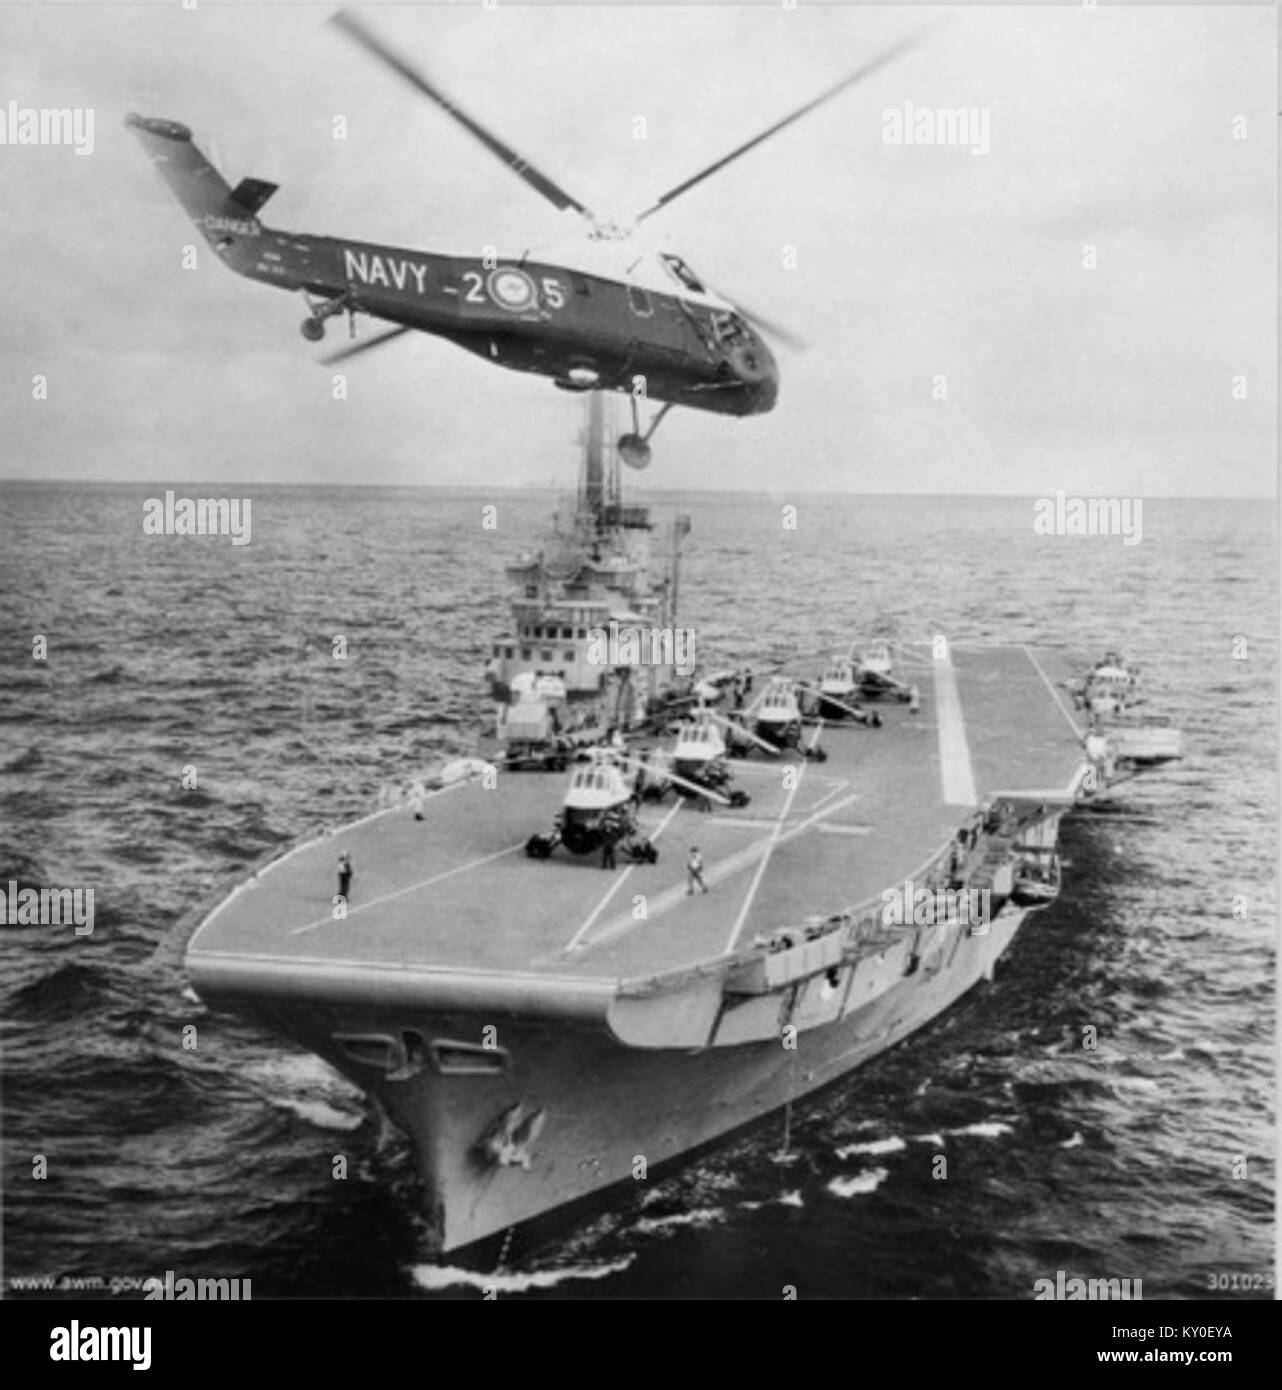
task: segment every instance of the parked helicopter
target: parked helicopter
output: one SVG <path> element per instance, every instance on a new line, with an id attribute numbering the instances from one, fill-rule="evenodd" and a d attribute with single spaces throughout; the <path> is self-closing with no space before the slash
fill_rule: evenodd
<path id="1" fill-rule="evenodd" d="M 798 687 L 812 696 L 818 716 L 829 719 L 849 719 L 868 727 L 880 727 L 882 722 L 877 710 L 866 710 L 857 701 L 862 688 L 856 668 L 849 660 L 835 660 L 823 670 L 816 686 L 798 681 Z"/>
<path id="2" fill-rule="evenodd" d="M 742 723 L 713 714 L 728 726 L 732 741 L 747 737 L 776 754 L 786 748 L 793 748 L 815 761 L 825 761 L 827 754 L 821 747 L 802 745 L 801 738 L 804 723 L 817 718 L 849 719 L 866 727 L 879 728 L 882 722 L 879 714 L 842 697 L 859 686 L 849 665 L 844 668 L 836 665 L 824 673 L 817 685 L 775 672 L 767 680 L 756 699 L 744 710 L 735 710 Z"/>
<path id="3" fill-rule="evenodd" d="M 652 786 L 660 797 L 674 781 L 679 790 L 689 789 L 692 795 L 706 796 L 710 792 L 716 792 L 727 798 L 729 805 L 736 808 L 748 805 L 750 798 L 747 792 L 731 786 L 731 776 L 727 763 L 729 751 L 721 726 L 731 722 L 707 709 L 700 709 L 676 726 L 671 746 L 651 755 L 645 765 L 647 790 Z"/>
<path id="4" fill-rule="evenodd" d="M 800 748 L 804 717 L 798 701 L 795 683 L 789 678 L 776 676 L 768 681 L 747 712 L 747 718 L 757 736 L 779 749 Z M 816 755 L 823 750 L 815 749 Z"/>
<path id="5" fill-rule="evenodd" d="M 1129 667 L 1118 653 L 1110 651 L 1091 670 L 1084 679 L 1066 684 L 1073 695 L 1075 706 L 1084 709 L 1094 717 L 1113 716 L 1144 703 L 1143 698 L 1139 695 L 1140 681 L 1139 667 Z"/>
<path id="6" fill-rule="evenodd" d="M 860 693 L 866 698 L 893 697 L 901 702 L 909 702 L 912 698 L 912 688 L 899 681 L 892 673 L 892 660 L 888 643 L 876 642 L 863 651 L 853 646 L 846 662 L 851 666 Z"/>
<path id="7" fill-rule="evenodd" d="M 581 764 L 574 767 L 561 809 L 549 834 L 532 834 L 524 849 L 530 858 L 547 859 L 561 843 L 574 855 L 586 855 L 608 844 L 618 848 L 636 862 L 655 863 L 659 854 L 653 843 L 640 834 L 637 811 L 641 795 L 636 784 L 637 774 L 653 772 L 643 762 L 612 747 L 588 749 Z M 668 769 L 661 776 L 703 798 L 726 806 L 733 804 L 730 798 L 714 788 L 700 786 Z"/>
<path id="8" fill-rule="evenodd" d="M 549 377 L 565 391 L 612 390 L 629 393 L 634 428 L 619 440 L 620 457 L 632 467 L 645 467 L 651 457 L 648 441 L 673 404 L 739 417 L 769 412 L 777 399 L 780 374 L 764 334 L 796 345 L 784 330 L 716 293 L 678 256 L 626 245 L 636 226 L 743 155 L 917 44 L 920 34 L 901 40 L 792 113 L 669 190 L 625 224 L 597 218 L 588 208 L 459 107 L 437 85 L 349 12 L 332 17 L 342 32 L 451 117 L 529 186 L 561 211 L 572 209 L 588 221 L 588 243 L 565 262 L 534 262 L 528 257 L 456 256 L 270 229 L 257 215 L 279 185 L 246 177 L 233 190 L 196 147 L 189 128 L 176 121 L 131 115 L 126 118 L 162 176 L 223 262 L 238 274 L 305 295 L 310 310 L 300 329 L 309 342 L 322 339 L 328 318 L 345 312 L 354 338 L 357 313 L 397 325 L 324 359 L 335 363 L 415 330 L 443 337 L 496 364 Z M 637 395 L 664 403 L 642 435 Z"/>

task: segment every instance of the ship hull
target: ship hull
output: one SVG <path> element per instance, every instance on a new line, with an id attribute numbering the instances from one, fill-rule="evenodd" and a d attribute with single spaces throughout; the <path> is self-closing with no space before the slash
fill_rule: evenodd
<path id="1" fill-rule="evenodd" d="M 1008 907 L 982 933 L 954 927 L 939 931 L 919 959 L 891 949 L 862 986 L 870 998 L 828 1024 L 799 1030 L 788 1047 L 782 1027 L 772 1040 L 696 1049 L 626 1046 L 601 1026 L 466 1014 L 351 1010 L 322 1019 L 311 1009 L 271 1019 L 374 1096 L 412 1142 L 425 1188 L 429 1224 L 439 1251 L 456 1250 L 622 1184 L 647 1181 L 657 1169 L 830 1084 L 923 1027 L 988 975 L 1028 913 Z M 391 1079 L 351 1060 L 334 1037 L 413 1030 L 432 1040 L 473 1039 L 488 1022 L 506 1062 L 503 1071 L 446 1074 L 430 1063 L 405 1079 Z M 544 1119 L 522 1162 L 497 1163 L 482 1146 L 506 1113 L 527 1117 L 542 1112 Z M 762 1002 L 787 1017 L 787 998 L 766 995 Z"/>

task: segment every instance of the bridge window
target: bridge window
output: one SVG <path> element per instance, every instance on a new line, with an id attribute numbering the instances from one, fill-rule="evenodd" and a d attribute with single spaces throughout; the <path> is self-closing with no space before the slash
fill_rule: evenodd
<path id="1" fill-rule="evenodd" d="M 532 650 L 528 647 L 522 649 L 521 655 L 521 659 L 526 662 L 532 661 Z"/>
<path id="2" fill-rule="evenodd" d="M 628 289 L 628 294 L 630 305 L 634 313 L 641 317 L 650 317 L 653 311 L 649 295 L 644 289 L 631 284 Z"/>
<path id="3" fill-rule="evenodd" d="M 576 658 L 576 654 L 573 648 L 565 651 L 564 656 L 564 660 L 568 662 L 574 662 Z"/>
<path id="4" fill-rule="evenodd" d="M 552 651 L 546 649 L 541 651 L 540 660 L 544 662 L 550 662 L 554 659 Z"/>

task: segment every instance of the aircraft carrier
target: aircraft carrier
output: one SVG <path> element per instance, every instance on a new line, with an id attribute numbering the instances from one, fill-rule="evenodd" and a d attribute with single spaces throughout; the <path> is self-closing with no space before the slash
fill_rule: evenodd
<path id="1" fill-rule="evenodd" d="M 696 797 L 639 803 L 637 832 L 658 850 L 657 861 L 624 863 L 604 873 L 600 855 L 528 857 L 530 837 L 551 827 L 563 801 L 564 776 L 463 764 L 466 775 L 295 847 L 259 867 L 198 925 L 185 964 L 203 1001 L 247 1014 L 317 1053 L 376 1099 L 415 1144 L 439 1249 L 452 1251 L 639 1176 L 838 1079 L 922 1026 L 987 977 L 1022 925 L 1054 900 L 1060 881 L 1055 849 L 1061 817 L 1120 778 L 1179 755 L 1175 731 L 1091 718 L 1086 658 L 1029 646 L 966 646 L 938 637 L 897 648 L 916 698 L 880 706 L 880 727 L 809 719 L 799 747 L 733 764 L 749 805 L 711 807 Z M 355 869 L 344 915 L 335 916 L 336 865 L 345 854 Z M 698 845 L 708 893 L 689 893 L 687 854 Z"/>

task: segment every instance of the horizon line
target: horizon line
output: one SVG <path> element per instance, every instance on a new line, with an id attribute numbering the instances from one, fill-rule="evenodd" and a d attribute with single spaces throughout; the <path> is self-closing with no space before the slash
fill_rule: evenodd
<path id="1" fill-rule="evenodd" d="M 460 492 L 559 493 L 578 490 L 578 481 L 563 483 L 518 483 L 496 484 L 477 483 L 304 481 L 280 480 L 252 483 L 204 479 L 162 484 L 165 490 L 177 491 L 181 488 L 334 488 L 372 490 L 416 490 Z M 778 495 L 828 497 L 937 498 L 988 500 L 1019 500 L 1056 495 L 1059 491 L 1067 496 L 1123 497 L 1123 491 L 1087 493 L 1058 488 L 1051 492 L 894 491 L 839 489 L 780 488 L 764 491 L 759 487 L 744 488 L 712 487 L 679 490 L 676 485 L 653 490 L 681 495 L 763 496 L 772 498 Z M 161 487 L 155 480 L 111 478 L 51 478 L 0 475 L 0 484 L 135 487 Z M 1124 494 L 1143 500 L 1178 501 L 1277 502 L 1280 495 L 1276 492 L 1225 494 L 1143 492 Z"/>

